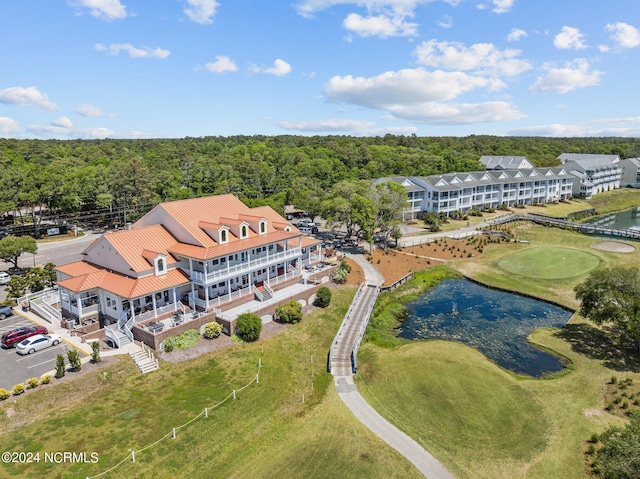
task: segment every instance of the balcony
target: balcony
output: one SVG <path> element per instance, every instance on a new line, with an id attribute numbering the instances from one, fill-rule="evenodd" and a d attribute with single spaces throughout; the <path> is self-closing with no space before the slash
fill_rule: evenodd
<path id="1" fill-rule="evenodd" d="M 215 271 L 207 273 L 196 271 L 192 271 L 191 276 L 191 280 L 201 284 L 207 284 L 235 277 L 266 266 L 274 265 L 280 262 L 300 257 L 301 253 L 301 249 L 299 247 L 273 254 L 269 254 L 234 265 L 219 269 Z"/>

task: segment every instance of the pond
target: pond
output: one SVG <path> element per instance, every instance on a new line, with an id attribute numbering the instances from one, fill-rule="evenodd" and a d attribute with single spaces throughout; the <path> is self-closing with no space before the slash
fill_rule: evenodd
<path id="1" fill-rule="evenodd" d="M 515 373 L 536 377 L 540 377 L 564 369 L 561 361 L 556 357 L 531 346 L 527 341 L 527 336 L 534 330 L 541 327 L 564 327 L 573 314 L 555 306 L 517 295 L 487 288 L 466 280 L 446 280 L 414 302 L 407 305 L 410 315 L 403 324 L 398 336 L 405 339 L 417 340 L 424 339 L 439 339 L 460 342 L 475 348 L 496 364 Z"/>
<path id="2" fill-rule="evenodd" d="M 616 213 L 608 214 L 589 219 L 584 222 L 594 224 L 600 226 L 612 226 L 637 230 L 640 230 L 640 207 L 636 207 L 631 209 Z"/>

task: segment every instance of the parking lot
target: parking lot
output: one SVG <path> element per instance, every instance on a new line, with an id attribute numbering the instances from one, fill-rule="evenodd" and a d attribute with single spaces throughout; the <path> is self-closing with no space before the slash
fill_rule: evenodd
<path id="1" fill-rule="evenodd" d="M 41 375 L 55 369 L 55 362 L 57 354 L 62 354 L 66 357 L 66 353 L 72 346 L 64 342 L 57 345 L 34 353 L 29 355 L 19 355 L 14 348 L 8 349 L 0 349 L 0 387 L 11 391 L 14 385 L 18 383 L 23 383 L 29 378 L 35 377 L 39 379 Z M 14 315 L 4 320 L 0 321 L 0 335 L 5 332 L 21 326 L 37 326 L 31 321 L 18 314 Z"/>

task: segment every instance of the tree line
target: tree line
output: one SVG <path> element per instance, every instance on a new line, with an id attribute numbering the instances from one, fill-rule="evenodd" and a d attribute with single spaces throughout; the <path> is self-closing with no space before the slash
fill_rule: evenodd
<path id="1" fill-rule="evenodd" d="M 284 204 L 299 203 L 301 198 L 324 198 L 329 190 L 340 182 L 366 180 L 393 175 L 426 175 L 483 169 L 478 160 L 482 155 L 526 156 L 537 166 L 557 165 L 557 156 L 563 152 L 617 154 L 622 158 L 640 156 L 640 139 L 624 138 L 561 138 L 472 136 L 462 137 L 427 137 L 387 135 L 382 137 L 316 136 L 258 136 L 209 137 L 173 139 L 37 140 L 0 139 L 0 215 L 12 214 L 32 222 L 38 236 L 42 210 L 63 214 L 101 209 L 118 211 L 124 221 L 135 218 L 141 206 L 154 205 L 158 202 L 206 195 L 232 193 L 253 207 L 268 204 L 282 213 Z"/>

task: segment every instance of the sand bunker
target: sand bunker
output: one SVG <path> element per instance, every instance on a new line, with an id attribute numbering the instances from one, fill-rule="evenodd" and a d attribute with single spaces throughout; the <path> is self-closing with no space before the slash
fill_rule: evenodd
<path id="1" fill-rule="evenodd" d="M 636 247 L 632 245 L 625 243 L 614 241 L 603 241 L 591 245 L 592 248 L 596 249 L 610 252 L 623 253 L 630 253 L 636 251 Z"/>

